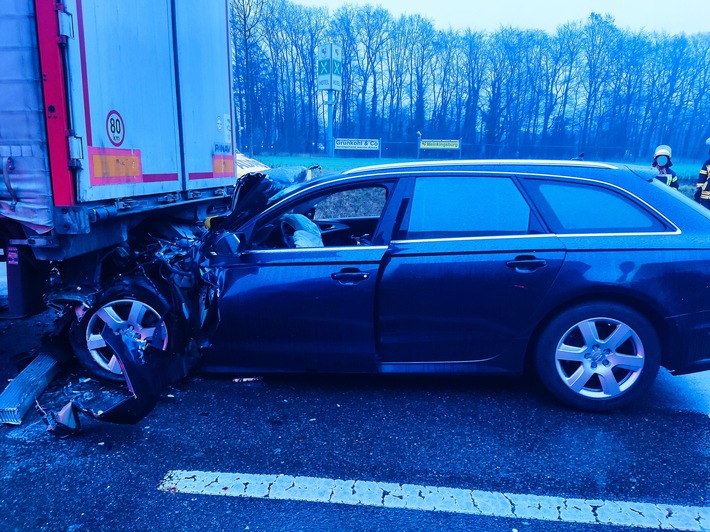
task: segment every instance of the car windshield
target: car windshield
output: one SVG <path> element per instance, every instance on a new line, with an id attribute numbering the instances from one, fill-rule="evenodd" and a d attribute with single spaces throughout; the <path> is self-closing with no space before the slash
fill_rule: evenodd
<path id="1" fill-rule="evenodd" d="M 282 189 L 272 196 L 267 200 L 267 206 L 271 206 L 277 202 L 282 198 L 288 195 L 292 192 L 302 187 L 303 183 L 296 183 L 294 184 Z"/>

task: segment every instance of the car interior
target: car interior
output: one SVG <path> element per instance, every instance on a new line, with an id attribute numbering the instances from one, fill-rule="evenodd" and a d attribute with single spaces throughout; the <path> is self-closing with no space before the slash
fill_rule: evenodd
<path id="1" fill-rule="evenodd" d="M 380 219 L 388 193 L 384 187 L 366 187 L 340 191 L 329 195 L 313 198 L 277 215 L 256 228 L 253 233 L 251 248 L 256 249 L 276 249 L 357 246 L 369 245 Z"/>

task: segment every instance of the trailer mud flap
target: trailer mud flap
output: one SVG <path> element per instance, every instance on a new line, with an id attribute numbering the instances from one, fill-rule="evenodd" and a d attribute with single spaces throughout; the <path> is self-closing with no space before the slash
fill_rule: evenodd
<path id="1" fill-rule="evenodd" d="M 120 424 L 136 424 L 153 410 L 162 392 L 169 386 L 186 377 L 198 358 L 187 350 L 185 354 L 177 354 L 154 347 L 163 345 L 163 340 L 158 333 L 141 351 L 139 343 L 136 339 L 115 333 L 107 325 L 101 334 L 107 345 L 111 347 L 119 363 L 125 380 L 125 384 L 118 384 L 107 393 L 105 387 L 102 393 L 82 400 L 74 399 L 59 411 L 45 416 L 49 431 L 63 437 L 76 433 L 80 430 L 79 412 L 101 421 Z M 155 327 L 157 333 L 162 327 Z"/>

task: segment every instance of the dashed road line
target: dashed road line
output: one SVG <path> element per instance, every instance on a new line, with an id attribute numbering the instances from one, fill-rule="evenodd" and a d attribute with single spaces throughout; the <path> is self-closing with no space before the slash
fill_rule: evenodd
<path id="1" fill-rule="evenodd" d="M 679 505 L 569 498 L 523 494 L 517 494 L 411 484 L 401 484 L 361 480 L 347 480 L 300 476 L 172 470 L 168 472 L 157 489 L 169 492 L 278 500 L 287 500 L 446 512 L 492 517 L 501 517 L 587 524 L 598 524 L 669 530 L 710 531 L 710 507 L 683 506 Z"/>

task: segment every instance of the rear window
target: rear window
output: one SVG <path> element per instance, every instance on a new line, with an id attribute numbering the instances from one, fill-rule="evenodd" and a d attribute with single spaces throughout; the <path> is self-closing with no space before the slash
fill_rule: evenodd
<path id="1" fill-rule="evenodd" d="M 556 181 L 528 180 L 525 185 L 530 187 L 530 191 L 544 218 L 554 232 L 559 234 L 580 233 L 617 233 L 640 232 L 661 232 L 667 230 L 666 225 L 651 212 L 628 196 L 618 191 L 584 182 L 570 183 Z"/>
<path id="2" fill-rule="evenodd" d="M 522 234 L 533 232 L 533 225 L 536 233 L 539 227 L 532 217 L 530 207 L 517 187 L 509 177 L 473 177 L 437 178 L 420 178 L 416 180 L 406 235 L 407 239 L 447 238 L 480 236 Z"/>

